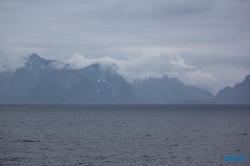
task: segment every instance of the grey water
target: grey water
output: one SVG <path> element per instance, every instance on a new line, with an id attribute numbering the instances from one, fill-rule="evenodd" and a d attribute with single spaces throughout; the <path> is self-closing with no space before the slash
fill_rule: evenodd
<path id="1" fill-rule="evenodd" d="M 193 165 L 250 165 L 250 106 L 230 105 L 0 105 L 0 165 L 22 165 L 26 166 L 43 165 L 69 165 L 104 166 L 125 166 L 142 165 L 151 166 L 164 165 L 182 166 Z M 224 155 L 243 155 L 247 158 L 244 162 L 230 163 L 224 161 Z"/>

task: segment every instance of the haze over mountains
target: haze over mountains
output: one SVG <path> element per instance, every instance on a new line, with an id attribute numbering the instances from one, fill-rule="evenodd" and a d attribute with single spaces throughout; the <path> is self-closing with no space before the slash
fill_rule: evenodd
<path id="1" fill-rule="evenodd" d="M 146 80 L 138 80 L 133 83 L 134 90 L 137 96 L 147 102 L 147 103 L 162 104 L 180 103 L 189 101 L 195 103 L 204 103 L 213 101 L 214 95 L 206 90 L 202 90 L 198 88 L 184 85 L 183 83 L 176 78 L 169 78 L 165 75 L 162 79 L 156 78 L 152 78 L 152 77 Z"/>
<path id="2" fill-rule="evenodd" d="M 132 84 L 127 82 L 123 77 L 115 72 L 114 68 L 116 68 L 115 64 L 109 68 L 103 68 L 98 64 L 93 64 L 84 68 L 78 69 L 71 69 L 69 64 L 65 64 L 59 61 L 53 60 L 46 60 L 33 53 L 29 58 L 24 67 L 18 69 L 12 73 L 10 72 L 5 72 L 0 74 L 0 103 L 7 103 L 11 104 L 16 103 L 46 103 L 57 104 L 61 103 L 74 104 L 140 104 L 144 103 L 153 104 L 194 103 L 198 103 L 202 104 L 209 103 L 236 104 L 250 104 L 250 76 L 247 76 L 243 82 L 234 86 L 233 88 L 230 87 L 220 90 L 216 96 L 209 92 L 195 87 L 187 86 L 176 78 L 169 78 L 165 76 L 162 78 L 151 78 L 143 80 L 135 80 Z"/>

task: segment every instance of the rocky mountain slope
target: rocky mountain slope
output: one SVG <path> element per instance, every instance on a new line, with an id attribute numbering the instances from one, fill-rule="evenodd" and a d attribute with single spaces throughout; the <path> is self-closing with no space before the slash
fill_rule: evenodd
<path id="1" fill-rule="evenodd" d="M 184 85 L 183 83 L 176 78 L 171 78 L 171 79 L 166 76 L 162 77 L 164 78 L 150 78 L 147 80 L 140 80 L 136 81 L 133 85 L 135 92 L 139 98 L 140 98 L 149 103 L 160 104 L 184 103 L 186 102 L 191 103 L 204 103 L 212 101 L 214 97 L 213 94 L 205 90 L 201 90 L 201 89 Z"/>
<path id="2" fill-rule="evenodd" d="M 52 60 L 46 60 L 35 54 L 32 54 L 25 65 L 25 67 L 17 69 L 14 73 L 4 73 L 0 74 L 0 103 L 68 103 L 75 104 L 108 103 L 112 104 L 117 103 L 139 103 L 141 102 L 134 93 L 132 85 L 126 82 L 122 76 L 107 70 L 101 70 L 99 64 L 94 64 L 85 68 L 74 70 L 68 68 L 68 64 L 64 64 L 58 61 Z"/>
<path id="3" fill-rule="evenodd" d="M 226 87 L 223 89 L 219 91 L 214 100 L 216 103 L 231 104 L 250 104 L 250 75 L 246 76 L 243 82 L 239 83 L 238 83 L 233 87 Z"/>

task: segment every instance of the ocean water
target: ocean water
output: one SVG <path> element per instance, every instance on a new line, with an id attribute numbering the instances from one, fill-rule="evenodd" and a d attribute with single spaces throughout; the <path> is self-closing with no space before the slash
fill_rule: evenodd
<path id="1" fill-rule="evenodd" d="M 129 166 L 144 165 L 148 166 L 167 165 L 177 166 L 222 165 L 250 165 L 250 106 L 224 105 L 0 105 L 0 165 L 22 165 L 26 166 L 43 165 L 66 165 L 107 166 Z M 236 156 L 239 155 L 245 155 L 245 162 L 228 162 L 224 161 L 224 156 Z"/>

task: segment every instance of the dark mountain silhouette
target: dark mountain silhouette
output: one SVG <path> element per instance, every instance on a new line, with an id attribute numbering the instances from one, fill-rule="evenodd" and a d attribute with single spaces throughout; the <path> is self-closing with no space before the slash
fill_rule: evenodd
<path id="1" fill-rule="evenodd" d="M 250 75 L 246 76 L 243 82 L 239 83 L 236 84 L 233 88 L 231 87 L 225 87 L 224 89 L 220 90 L 216 96 L 214 101 L 217 103 L 230 104 L 250 104 Z"/>
<path id="2" fill-rule="evenodd" d="M 150 78 L 147 80 L 138 80 L 133 84 L 134 90 L 137 96 L 145 101 L 149 103 L 159 104 L 180 103 L 184 102 L 185 103 L 206 103 L 212 101 L 214 96 L 210 92 L 193 87 L 184 85 L 183 83 L 176 78 L 171 78 L 171 79 L 166 76 L 162 77 L 164 78 Z"/>
<path id="3" fill-rule="evenodd" d="M 140 103 L 157 104 L 210 104 L 214 103 L 223 104 L 250 104 L 250 75 L 246 76 L 245 80 L 241 83 L 236 84 L 233 88 L 227 87 L 219 91 L 215 98 L 210 92 L 194 87 L 184 85 L 183 83 L 176 78 L 169 78 L 165 76 L 162 78 L 150 78 L 146 80 L 137 80 L 132 84 L 128 83 L 123 77 L 111 70 L 115 65 L 105 70 L 100 67 L 99 64 L 94 64 L 81 69 L 71 69 L 69 64 L 65 64 L 56 60 L 47 60 L 33 53 L 29 58 L 25 64 L 25 67 L 19 68 L 15 71 L 13 73 L 9 72 L 0 73 L 0 103 L 13 104 L 19 104 L 33 103 L 42 104 L 57 104 L 61 103 L 70 104 L 136 104 Z"/>
<path id="4" fill-rule="evenodd" d="M 32 54 L 27 62 L 25 67 L 17 69 L 14 73 L 4 73 L 0 74 L 0 103 L 74 103 L 78 104 L 99 103 L 137 103 L 141 102 L 134 93 L 132 85 L 126 82 L 124 78 L 121 76 L 108 70 L 105 71 L 101 70 L 99 64 L 94 64 L 85 68 L 75 70 L 71 69 L 68 69 L 68 64 L 64 64 L 58 61 L 52 60 L 46 60 L 35 54 Z"/>

